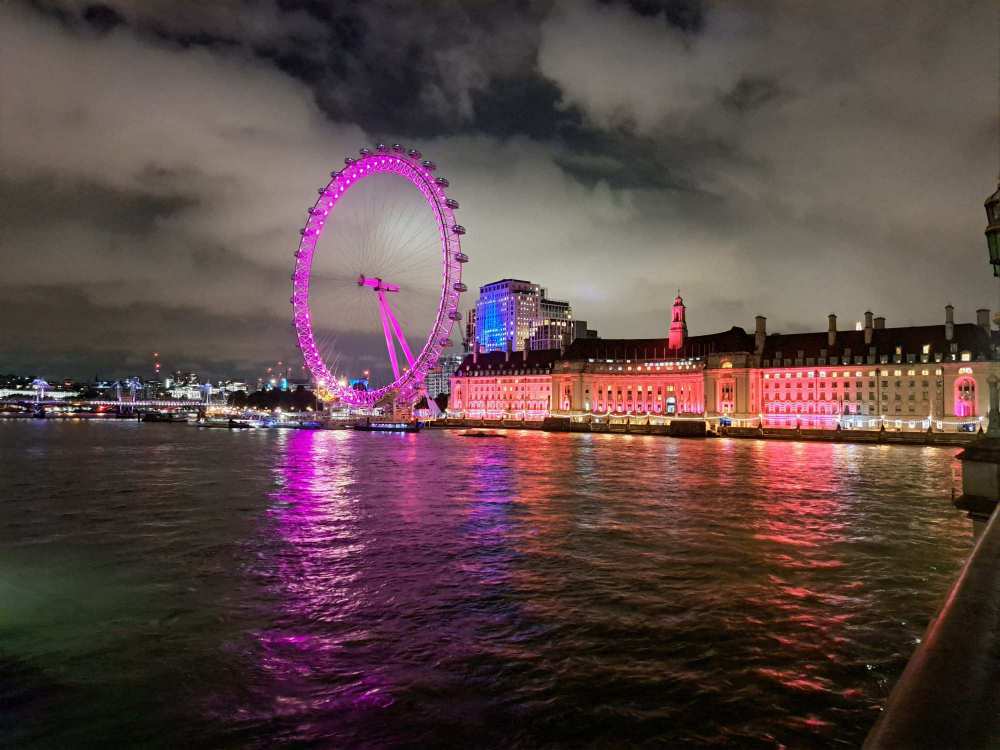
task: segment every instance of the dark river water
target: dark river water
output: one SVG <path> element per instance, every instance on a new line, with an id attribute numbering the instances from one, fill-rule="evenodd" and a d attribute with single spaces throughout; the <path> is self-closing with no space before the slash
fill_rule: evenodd
<path id="1" fill-rule="evenodd" d="M 534 433 L 475 440 L 450 432 L 393 435 L 347 432 L 197 430 L 183 425 L 113 423 L 0 423 L 0 746 L 17 748 L 344 747 L 858 747 L 972 545 L 970 522 L 949 503 L 958 472 L 953 449 Z"/>

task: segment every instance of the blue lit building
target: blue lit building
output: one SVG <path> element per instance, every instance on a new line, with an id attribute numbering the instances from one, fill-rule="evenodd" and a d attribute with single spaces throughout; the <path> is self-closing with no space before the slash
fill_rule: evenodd
<path id="1" fill-rule="evenodd" d="M 539 318 L 543 291 L 539 286 L 528 281 L 513 279 L 504 279 L 480 287 L 480 296 L 477 302 L 475 315 L 476 341 L 484 352 L 505 350 L 509 341 L 513 350 L 523 349 L 525 339 L 530 337 Z"/>

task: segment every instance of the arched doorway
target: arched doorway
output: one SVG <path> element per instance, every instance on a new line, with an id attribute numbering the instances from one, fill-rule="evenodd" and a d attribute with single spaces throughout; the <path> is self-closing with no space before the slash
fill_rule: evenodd
<path id="1" fill-rule="evenodd" d="M 976 416 L 976 387 L 975 380 L 971 377 L 963 377 L 955 381 L 955 415 L 959 417 L 971 417 Z"/>

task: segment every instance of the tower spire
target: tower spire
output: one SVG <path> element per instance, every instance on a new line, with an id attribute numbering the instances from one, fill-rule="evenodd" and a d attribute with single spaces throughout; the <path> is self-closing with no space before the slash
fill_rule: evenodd
<path id="1" fill-rule="evenodd" d="M 687 336 L 686 317 L 686 310 L 679 288 L 673 304 L 668 343 L 670 349 L 675 351 L 681 349 L 684 345 Z"/>

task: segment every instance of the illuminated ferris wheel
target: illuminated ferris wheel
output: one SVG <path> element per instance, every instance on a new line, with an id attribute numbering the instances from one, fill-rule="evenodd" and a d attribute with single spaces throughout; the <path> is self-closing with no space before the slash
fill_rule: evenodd
<path id="1" fill-rule="evenodd" d="M 453 325 L 460 320 L 459 299 L 466 288 L 461 279 L 462 265 L 468 260 L 459 243 L 466 230 L 453 217 L 460 203 L 447 196 L 448 180 L 435 174 L 436 166 L 417 150 L 379 144 L 374 151 L 363 147 L 358 158 L 346 157 L 344 169 L 333 172 L 310 210 L 295 255 L 291 300 L 298 345 L 323 400 L 336 400 L 353 407 L 372 407 L 393 397 L 397 403 L 410 405 L 420 396 L 425 376 L 452 342 L 450 336 Z"/>

